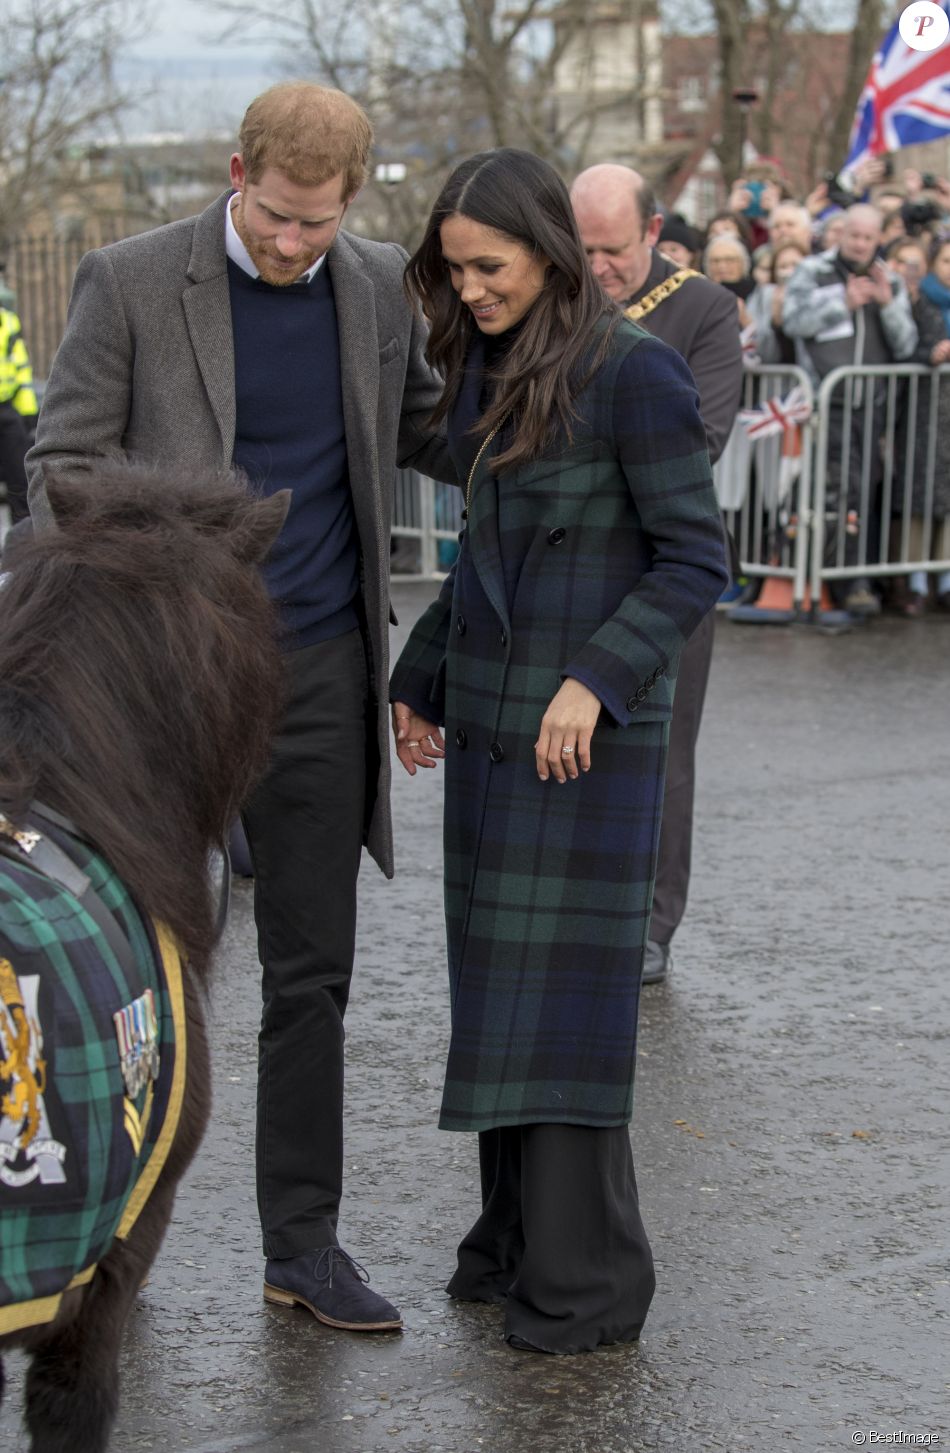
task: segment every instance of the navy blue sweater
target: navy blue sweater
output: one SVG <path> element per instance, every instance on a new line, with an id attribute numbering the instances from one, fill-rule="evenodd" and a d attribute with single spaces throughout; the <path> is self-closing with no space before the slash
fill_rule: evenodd
<path id="1" fill-rule="evenodd" d="M 277 287 L 251 277 L 228 259 L 228 269 L 234 348 L 236 415 L 234 462 L 265 495 L 290 487 L 293 497 L 287 520 L 264 571 L 270 595 L 279 604 L 287 648 L 300 648 L 336 636 L 358 626 L 356 599 L 359 588 L 359 549 L 347 469 L 337 319 L 328 266 L 324 264 L 310 282 Z"/>

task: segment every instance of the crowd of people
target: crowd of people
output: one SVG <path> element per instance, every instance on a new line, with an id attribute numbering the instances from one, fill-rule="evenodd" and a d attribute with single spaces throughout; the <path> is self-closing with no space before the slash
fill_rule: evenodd
<path id="1" fill-rule="evenodd" d="M 801 201 L 792 196 L 777 165 L 762 159 L 732 186 L 727 207 L 714 216 L 702 232 L 678 212 L 666 216 L 656 247 L 680 267 L 697 269 L 734 294 L 748 359 L 803 368 L 815 386 L 840 366 L 915 363 L 935 368 L 950 361 L 950 181 L 908 167 L 895 177 L 889 160 L 871 157 L 845 176 L 825 179 Z M 895 538 L 890 557 L 921 563 L 950 559 L 950 446 L 945 422 L 950 404 L 950 385 L 939 386 L 933 413 L 931 380 L 923 379 L 913 392 L 905 386 L 899 396 L 897 426 L 891 437 L 894 486 L 890 495 Z M 828 564 L 840 538 L 843 546 L 836 563 L 848 566 L 880 558 L 883 458 L 887 385 L 878 379 L 839 388 L 831 400 L 827 507 L 833 524 L 827 535 Z M 930 606 L 950 612 L 950 571 L 916 569 L 904 574 L 898 568 L 886 583 L 856 574 L 830 584 L 835 602 L 857 617 L 878 614 L 885 600 L 906 617 L 921 616 Z M 863 443 L 869 436 L 874 442 L 869 461 Z"/>

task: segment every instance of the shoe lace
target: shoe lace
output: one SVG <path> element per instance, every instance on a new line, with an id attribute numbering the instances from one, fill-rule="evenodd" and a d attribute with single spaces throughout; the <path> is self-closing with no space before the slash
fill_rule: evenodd
<path id="1" fill-rule="evenodd" d="M 314 1266 L 314 1275 L 319 1279 L 326 1278 L 328 1288 L 332 1288 L 335 1268 L 340 1263 L 349 1266 L 360 1280 L 366 1284 L 371 1280 L 365 1268 L 341 1247 L 331 1246 L 321 1249 Z"/>

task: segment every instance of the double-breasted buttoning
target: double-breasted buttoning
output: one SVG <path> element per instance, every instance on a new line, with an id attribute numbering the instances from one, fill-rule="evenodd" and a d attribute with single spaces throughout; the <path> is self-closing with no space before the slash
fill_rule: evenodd
<path id="1" fill-rule="evenodd" d="M 676 664 L 681 645 L 718 598 L 726 578 L 721 530 L 695 392 L 687 368 L 673 351 L 625 321 L 615 332 L 607 361 L 577 401 L 579 420 L 573 439 L 552 456 L 494 478 L 485 455 L 472 481 L 468 524 L 454 571 L 411 634 L 391 680 L 391 696 L 446 726 L 445 878 L 452 1032 L 441 1120 L 443 1128 L 478 1130 L 547 1120 L 602 1126 L 623 1124 L 631 1114 L 640 957 L 649 921 L 669 717 Z M 605 704 L 592 743 L 592 771 L 564 785 L 538 779 L 534 749 L 543 715 L 566 675 L 584 682 Z M 449 429 L 464 477 L 472 460 L 470 442 Z M 467 622 L 464 637 L 453 626 L 459 614 Z"/>

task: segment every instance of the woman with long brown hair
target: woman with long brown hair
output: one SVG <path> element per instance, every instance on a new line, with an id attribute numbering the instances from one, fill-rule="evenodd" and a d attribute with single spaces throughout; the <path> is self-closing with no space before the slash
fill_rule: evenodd
<path id="1" fill-rule="evenodd" d="M 651 906 L 673 681 L 681 645 L 719 596 L 726 579 L 721 531 L 693 379 L 673 350 L 622 318 L 591 275 L 563 183 L 549 165 L 526 152 L 503 149 L 475 156 L 456 169 L 443 189 L 407 273 L 407 286 L 430 322 L 429 358 L 446 379 L 436 418 L 444 418 L 465 497 L 466 526 L 458 559 L 438 598 L 415 626 L 390 683 L 397 755 L 410 775 L 445 756 L 445 888 L 453 1027 L 440 1125 L 479 1133 L 482 1213 L 460 1245 L 451 1296 L 505 1304 L 505 1336 L 515 1348 L 570 1353 L 638 1337 L 655 1287 L 650 1248 L 640 1219 L 629 1137 L 640 968 Z"/>

